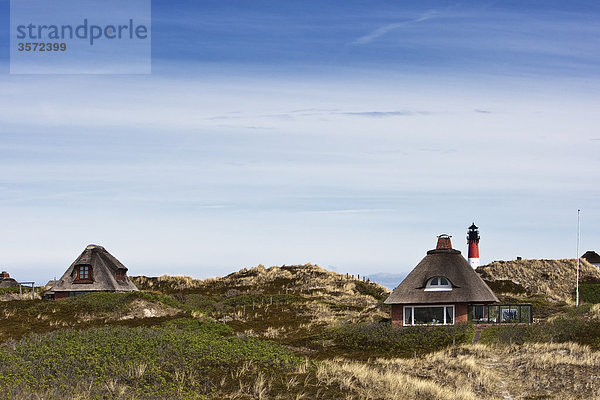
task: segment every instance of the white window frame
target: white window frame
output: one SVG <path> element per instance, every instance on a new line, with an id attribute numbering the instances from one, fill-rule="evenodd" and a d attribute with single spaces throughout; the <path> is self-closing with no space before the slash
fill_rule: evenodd
<path id="1" fill-rule="evenodd" d="M 449 279 L 443 276 L 434 276 L 427 281 L 424 291 L 451 291 L 452 289 L 452 285 Z M 447 281 L 447 284 L 445 285 L 439 283 L 435 285 L 431 284 L 434 279 L 437 279 L 438 281 L 442 278 Z"/>
<path id="2" fill-rule="evenodd" d="M 414 308 L 425 308 L 440 307 L 444 307 L 444 320 L 443 324 L 435 324 L 438 325 L 454 325 L 456 316 L 455 315 L 455 306 L 452 304 L 444 304 L 440 305 L 434 305 L 412 306 L 403 306 L 403 316 L 402 320 L 403 326 L 426 326 L 429 324 L 415 324 L 414 319 Z M 446 307 L 450 307 L 452 310 L 452 323 L 447 323 L 446 318 L 447 312 Z M 406 325 L 406 310 L 411 307 L 411 323 Z"/>

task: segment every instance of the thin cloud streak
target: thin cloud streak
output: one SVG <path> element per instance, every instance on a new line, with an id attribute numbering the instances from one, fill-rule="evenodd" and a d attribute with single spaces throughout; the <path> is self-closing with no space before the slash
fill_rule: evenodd
<path id="1" fill-rule="evenodd" d="M 433 10 L 425 13 L 419 17 L 411 20 L 398 23 L 390 24 L 381 27 L 375 30 L 368 34 L 358 38 L 352 42 L 352 44 L 359 45 L 363 45 L 368 44 L 381 37 L 393 31 L 405 26 L 422 22 L 426 21 L 430 19 L 437 14 L 437 11 Z"/>

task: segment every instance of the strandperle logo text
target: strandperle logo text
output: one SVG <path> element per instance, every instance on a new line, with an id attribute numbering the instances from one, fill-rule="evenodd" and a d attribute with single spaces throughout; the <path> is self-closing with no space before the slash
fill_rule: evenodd
<path id="1" fill-rule="evenodd" d="M 62 25 L 43 25 L 31 23 L 27 25 L 19 25 L 16 27 L 17 33 L 17 39 L 29 39 L 41 41 L 50 40 L 63 40 L 67 39 L 72 40 L 76 39 L 87 40 L 92 47 L 96 41 L 100 40 L 145 39 L 148 37 L 148 27 L 143 24 L 136 24 L 133 19 L 129 19 L 126 24 L 113 24 L 97 25 L 88 23 L 88 19 L 84 19 L 82 24 L 75 26 L 70 24 Z"/>

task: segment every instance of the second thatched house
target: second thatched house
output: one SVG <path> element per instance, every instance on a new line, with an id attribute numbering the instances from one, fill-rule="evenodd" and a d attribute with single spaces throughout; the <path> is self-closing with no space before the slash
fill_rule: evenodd
<path id="1" fill-rule="evenodd" d="M 581 256 L 581 258 L 583 258 L 591 264 L 597 267 L 598 268 L 600 268 L 600 256 L 597 252 L 593 251 L 587 251 L 586 253 Z"/>
<path id="2" fill-rule="evenodd" d="M 81 255 L 75 260 L 59 280 L 57 280 L 50 290 L 50 294 L 56 300 L 58 300 L 87 293 L 103 291 L 116 292 L 138 291 L 137 287 L 131 282 L 127 275 L 128 270 L 124 265 L 101 246 L 95 245 L 88 245 Z"/>
<path id="3" fill-rule="evenodd" d="M 7 288 L 17 286 L 19 286 L 19 284 L 15 279 L 11 278 L 9 273 L 3 270 L 0 274 L 0 288 Z"/>
<path id="4" fill-rule="evenodd" d="M 436 249 L 428 251 L 426 256 L 406 277 L 384 302 L 392 306 L 392 323 L 396 326 L 429 325 L 452 325 L 456 323 L 468 321 L 469 307 L 476 317 L 482 318 L 485 309 L 487 315 L 487 305 L 498 302 L 498 298 L 473 269 L 462 255 L 460 251 L 452 248 L 450 236 L 446 235 L 439 235 Z"/>

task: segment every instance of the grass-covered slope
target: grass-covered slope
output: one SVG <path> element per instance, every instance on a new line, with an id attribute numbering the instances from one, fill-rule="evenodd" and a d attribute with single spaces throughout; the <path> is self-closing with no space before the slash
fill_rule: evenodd
<path id="1" fill-rule="evenodd" d="M 66 399 L 79 397 L 88 398 L 155 398 L 168 399 L 191 398 L 215 398 L 214 393 L 217 389 L 223 397 L 238 392 L 240 385 L 246 385 L 249 395 L 255 394 L 252 387 L 258 374 L 262 374 L 265 379 L 270 376 L 293 370 L 305 361 L 295 356 L 288 350 L 274 343 L 250 338 L 231 337 L 232 331 L 226 325 L 188 320 L 176 320 L 159 326 L 131 328 L 119 327 L 94 328 L 83 331 L 64 330 L 44 335 L 34 335 L 15 343 L 0 347 L 0 398 L 9 399 L 17 395 L 21 397 Z M 250 376 L 245 376 L 241 369 L 246 369 Z"/>
<path id="2" fill-rule="evenodd" d="M 417 327 L 398 330 L 389 325 L 389 308 L 382 304 L 389 291 L 379 285 L 309 265 L 243 269 L 222 278 L 200 280 L 184 277 L 132 278 L 141 291 L 133 293 L 94 293 L 57 302 L 39 300 L 11 301 L 0 303 L 0 397 L 12 400 L 77 398 L 82 399 L 425 399 L 575 399 L 599 397 L 600 378 L 595 372 L 600 362 L 599 341 L 600 305 L 575 308 L 563 303 L 554 315 L 533 326 L 514 326 L 494 328 L 481 334 L 484 345 L 469 345 L 475 329 L 470 323 L 448 327 Z"/>
<path id="3" fill-rule="evenodd" d="M 543 296 L 549 300 L 571 302 L 576 285 L 576 277 L 577 259 L 541 260 L 526 260 L 496 261 L 484 266 L 480 266 L 476 270 L 498 296 L 505 294 L 512 296 L 516 295 L 533 296 Z M 580 282 L 593 281 L 600 281 L 600 270 L 583 259 L 580 259 Z"/>
<path id="4" fill-rule="evenodd" d="M 132 326 L 157 324 L 184 312 L 183 305 L 171 297 L 155 293 L 142 292 L 112 293 L 98 292 L 59 301 L 41 300 L 21 300 L 5 301 L 0 303 L 0 343 L 9 340 L 16 340 L 27 334 L 48 332 L 61 329 L 73 328 L 80 329 L 109 325 L 123 325 Z"/>
<path id="5" fill-rule="evenodd" d="M 277 340 L 285 344 L 302 347 L 314 337 L 323 333 L 325 329 L 343 324 L 379 322 L 389 318 L 389 309 L 383 303 L 390 290 L 377 284 L 326 270 L 312 264 L 266 268 L 262 266 L 242 270 L 220 278 L 198 280 L 187 277 L 162 276 L 157 278 L 133 277 L 133 282 L 141 289 L 159 291 L 174 298 L 191 309 L 195 316 L 225 322 L 240 334 Z"/>
<path id="6" fill-rule="evenodd" d="M 334 358 L 316 362 L 301 358 L 278 344 L 258 339 L 234 337 L 223 325 L 180 320 L 152 328 L 95 328 L 81 332 L 69 330 L 42 335 L 36 335 L 0 346 L 0 398 L 12 400 L 39 398 L 52 400 L 66 398 L 97 399 L 354 399 L 484 400 L 491 399 L 570 399 L 597 398 L 600 394 L 597 372 L 600 354 L 577 344 L 530 344 L 515 346 L 458 345 L 414 359 L 380 358 L 364 361 L 345 358 Z"/>

